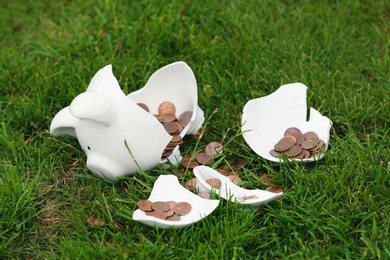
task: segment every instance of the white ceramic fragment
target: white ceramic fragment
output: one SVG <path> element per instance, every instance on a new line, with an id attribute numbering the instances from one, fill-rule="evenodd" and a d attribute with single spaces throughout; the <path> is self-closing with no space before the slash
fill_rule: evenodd
<path id="1" fill-rule="evenodd" d="M 277 162 L 281 162 L 282 159 L 273 157 L 270 153 L 276 143 L 283 137 L 285 130 L 291 127 L 297 127 L 304 133 L 310 131 L 314 132 L 326 143 L 325 151 L 328 147 L 331 127 L 332 123 L 330 119 L 322 115 L 314 108 L 310 108 L 309 120 L 307 122 L 307 109 L 306 96 L 307 86 L 301 83 L 293 83 L 282 86 L 272 94 L 263 97 L 250 100 L 244 106 L 242 118 L 242 126 L 243 138 L 251 148 L 254 151 L 260 156 L 270 161 Z M 324 155 L 323 153 L 313 158 L 301 159 L 296 159 L 303 162 L 310 162 L 321 159 Z"/>
<path id="2" fill-rule="evenodd" d="M 112 72 L 112 66 L 108 65 L 97 72 L 91 81 L 86 91 L 77 96 L 68 107 L 63 108 L 53 119 L 49 131 L 55 136 L 69 135 L 77 138 L 83 150 L 87 156 L 87 168 L 100 177 L 114 180 L 121 176 L 132 175 L 141 170 L 146 171 L 158 165 L 167 161 L 175 164 L 181 160 L 180 152 L 178 145 L 166 161 L 161 161 L 162 152 L 170 141 L 172 137 L 167 133 L 162 125 L 152 114 L 147 112 L 126 96 L 120 88 L 119 84 Z M 189 81 L 192 85 L 194 78 L 188 72 L 189 67 L 183 62 L 174 64 L 177 74 L 173 75 L 170 69 L 166 71 L 169 76 L 165 76 L 165 70 L 161 69 L 154 78 L 161 78 L 170 77 L 176 84 L 177 89 L 186 88 Z M 197 130 L 203 122 L 203 111 L 198 107 L 191 125 L 187 129 Z M 192 100 L 187 96 L 183 97 L 184 101 L 190 103 L 192 109 L 195 103 L 197 108 L 197 93 L 192 93 Z M 159 91 L 155 85 L 156 91 L 149 91 L 148 96 L 160 96 Z M 161 87 L 168 82 L 161 81 Z M 184 67 L 184 71 L 179 70 Z M 191 90 L 195 86 L 191 85 Z"/>
<path id="3" fill-rule="evenodd" d="M 197 85 L 195 76 L 190 67 L 184 62 L 180 61 L 168 65 L 156 71 L 149 79 L 147 83 L 143 88 L 133 92 L 128 95 L 128 98 L 137 103 L 143 103 L 147 105 L 151 114 L 158 114 L 158 106 L 163 102 L 168 101 L 174 104 L 176 108 L 176 116 L 179 116 L 182 112 L 191 111 L 193 112 L 191 120 L 185 128 L 181 131 L 180 136 L 184 136 L 186 134 L 195 134 L 199 129 L 203 123 L 204 119 L 204 111 L 198 106 Z"/>
<path id="4" fill-rule="evenodd" d="M 197 180 L 196 188 L 197 188 L 199 192 L 215 192 L 223 198 L 237 203 L 242 204 L 248 205 L 252 207 L 257 207 L 265 203 L 273 200 L 283 195 L 283 192 L 277 193 L 269 192 L 264 190 L 256 189 L 251 190 L 242 188 L 232 183 L 228 177 L 224 176 L 215 170 L 207 166 L 201 165 L 203 166 L 198 166 L 193 169 L 193 172 Z M 207 182 L 208 179 L 212 179 L 216 178 L 221 181 L 221 185 L 219 189 L 216 189 L 210 186 Z"/>
<path id="5" fill-rule="evenodd" d="M 149 226 L 154 227 L 156 226 L 160 228 L 179 228 L 188 226 L 201 220 L 205 217 L 212 213 L 219 204 L 219 200 L 212 200 L 204 199 L 184 188 L 179 182 L 177 177 L 173 175 L 160 175 L 154 184 L 153 189 L 148 199 L 153 202 L 162 201 L 188 202 L 192 208 L 188 214 L 180 217 L 182 218 L 178 221 L 172 221 L 159 219 L 151 216 L 147 216 L 144 211 L 138 209 L 134 211 L 132 218 L 137 221 Z"/>

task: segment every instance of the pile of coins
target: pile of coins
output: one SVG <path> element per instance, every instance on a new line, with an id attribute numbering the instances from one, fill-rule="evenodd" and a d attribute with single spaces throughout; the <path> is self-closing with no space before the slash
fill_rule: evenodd
<path id="1" fill-rule="evenodd" d="M 161 159 L 164 160 L 172 154 L 175 147 L 183 142 L 182 137 L 179 135 L 183 129 L 187 126 L 191 119 L 192 115 L 192 111 L 186 111 L 181 114 L 176 118 L 176 109 L 174 104 L 168 101 L 167 101 L 160 104 L 158 108 L 158 114 L 154 115 L 163 126 L 167 133 L 169 133 L 172 137 L 172 139 L 163 152 Z M 145 110 L 145 111 L 149 112 L 149 109 L 147 105 L 143 103 L 138 103 L 136 104 Z"/>
<path id="2" fill-rule="evenodd" d="M 183 167 L 191 169 L 195 168 L 196 166 L 203 165 L 207 165 L 213 162 L 214 161 L 213 156 L 216 154 L 222 153 L 223 151 L 223 147 L 221 143 L 217 142 L 210 142 L 206 147 L 204 151 L 200 152 L 196 155 L 195 160 L 191 160 L 192 154 L 190 153 L 184 156 L 182 159 L 181 163 Z"/>
<path id="3" fill-rule="evenodd" d="M 299 159 L 306 159 L 318 155 L 325 146 L 324 141 L 320 139 L 316 133 L 311 131 L 303 133 L 296 127 L 291 127 L 286 130 L 283 137 L 279 141 L 270 152 L 271 156 L 278 157 L 287 156 L 288 158 Z"/>
<path id="4" fill-rule="evenodd" d="M 159 201 L 153 202 L 149 200 L 140 200 L 137 202 L 138 208 L 145 212 L 146 216 L 152 216 L 163 220 L 174 221 L 180 221 L 181 217 L 188 214 L 192 209 L 192 205 L 187 202 L 163 201 Z"/>

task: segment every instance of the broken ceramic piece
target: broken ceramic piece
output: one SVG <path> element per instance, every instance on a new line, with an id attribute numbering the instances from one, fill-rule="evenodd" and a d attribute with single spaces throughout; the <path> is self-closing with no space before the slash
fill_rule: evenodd
<path id="1" fill-rule="evenodd" d="M 297 127 L 303 132 L 313 131 L 325 142 L 325 151 L 328 147 L 330 135 L 330 131 L 332 124 L 331 120 L 313 108 L 310 108 L 308 121 L 306 120 L 307 116 L 307 107 L 306 98 L 307 86 L 301 83 L 293 83 L 282 86 L 272 94 L 263 97 L 250 100 L 244 106 L 242 118 L 242 126 L 243 138 L 251 148 L 254 151 L 260 156 L 270 161 L 277 162 L 281 162 L 283 159 L 272 156 L 270 152 L 278 141 L 283 137 L 285 130 L 291 127 Z M 304 159 L 296 159 L 303 162 L 311 162 L 323 158 L 324 153 L 321 153 L 315 157 Z"/>
<path id="2" fill-rule="evenodd" d="M 213 212 L 219 204 L 219 200 L 212 200 L 204 199 L 189 191 L 180 184 L 177 177 L 173 175 L 160 175 L 154 184 L 153 189 L 148 199 L 153 202 L 160 201 L 188 202 L 191 206 L 191 211 L 187 214 L 181 217 L 179 221 L 174 221 L 164 220 L 151 216 L 147 216 L 145 212 L 139 209 L 135 210 L 132 217 L 134 220 L 149 226 L 154 227 L 156 226 L 160 228 L 180 228 L 188 226 L 201 220 Z"/>
<path id="3" fill-rule="evenodd" d="M 100 177 L 114 180 L 121 176 L 132 175 L 141 170 L 147 171 L 162 163 L 169 162 L 176 165 L 181 159 L 179 145 L 175 148 L 172 155 L 162 162 L 161 157 L 163 151 L 172 138 L 157 119 L 150 113 L 148 113 L 123 93 L 116 78 L 113 74 L 111 65 L 108 65 L 97 72 L 91 81 L 86 91 L 77 96 L 72 102 L 70 106 L 64 108 L 54 117 L 50 127 L 50 132 L 55 136 L 69 135 L 77 138 L 83 150 L 87 156 L 87 168 Z M 187 131 L 196 132 L 204 121 L 203 112 L 197 105 L 196 82 L 191 70 L 185 62 L 178 62 L 166 66 L 152 75 L 152 82 L 161 82 L 148 88 L 156 91 L 149 90 L 148 96 L 161 96 L 159 88 L 165 88 L 166 84 L 174 83 L 174 88 L 169 88 L 174 101 L 179 99 L 183 103 L 190 103 L 193 110 L 196 103 L 196 111 L 193 112 L 193 118 L 187 127 Z M 182 96 L 182 89 L 189 91 L 191 95 Z"/>
<path id="4" fill-rule="evenodd" d="M 228 177 L 224 176 L 215 170 L 207 166 L 198 166 L 193 169 L 193 172 L 197 180 L 196 187 L 199 193 L 202 192 L 213 192 L 225 199 L 242 204 L 248 205 L 252 207 L 257 207 L 263 204 L 273 200 L 283 195 L 283 192 L 277 193 L 269 192 L 264 190 L 256 189 L 251 190 L 240 187 L 231 182 L 231 181 Z M 214 188 L 207 183 L 207 180 L 216 178 L 222 182 L 219 189 Z"/>

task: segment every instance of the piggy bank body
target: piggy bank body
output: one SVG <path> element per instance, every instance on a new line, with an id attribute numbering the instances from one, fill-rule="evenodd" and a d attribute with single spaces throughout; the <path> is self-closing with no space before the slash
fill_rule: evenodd
<path id="1" fill-rule="evenodd" d="M 132 175 L 141 170 L 145 172 L 166 161 L 161 161 L 161 156 L 165 148 L 172 138 L 157 119 L 138 105 L 135 101 L 131 99 L 131 94 L 127 97 L 120 88 L 119 84 L 112 72 L 112 66 L 108 65 L 96 73 L 86 91 L 77 96 L 68 107 L 63 108 L 54 118 L 50 127 L 50 132 L 55 136 L 69 135 L 77 138 L 81 147 L 87 156 L 87 168 L 100 177 L 115 180 L 118 176 Z M 154 102 L 159 102 L 159 98 L 165 99 L 160 102 L 170 101 L 174 103 L 176 99 L 185 104 L 183 109 L 189 109 L 194 112 L 190 122 L 180 135 L 190 134 L 196 132 L 204 121 L 203 112 L 197 105 L 196 81 L 191 69 L 183 62 L 177 62 L 164 67 L 151 76 L 144 89 L 159 88 L 154 95 L 152 91 L 145 91 L 145 100 L 151 99 L 151 95 L 158 97 L 152 98 Z M 173 95 L 170 100 L 165 100 L 166 97 L 159 95 L 158 91 L 164 91 L 165 85 L 169 88 L 187 89 L 186 93 L 190 92 L 193 94 L 183 102 L 182 97 Z M 181 159 L 178 145 L 172 155 L 166 159 L 172 163 L 176 163 Z M 142 100 L 142 89 L 137 92 L 137 98 Z M 153 102 L 150 107 L 156 106 Z"/>

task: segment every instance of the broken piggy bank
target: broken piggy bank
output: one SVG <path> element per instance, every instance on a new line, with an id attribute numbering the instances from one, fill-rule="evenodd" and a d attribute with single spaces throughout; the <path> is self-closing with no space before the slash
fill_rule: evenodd
<path id="1" fill-rule="evenodd" d="M 119 84 L 112 72 L 112 66 L 108 65 L 97 72 L 91 81 L 86 91 L 77 96 L 68 107 L 63 108 L 53 119 L 50 128 L 51 135 L 60 136 L 68 135 L 77 138 L 83 150 L 87 156 L 87 168 L 100 177 L 114 180 L 121 176 L 132 175 L 142 170 L 147 171 L 162 163 L 168 162 L 175 164 L 181 160 L 179 146 L 176 146 L 172 154 L 166 159 L 162 161 L 162 153 L 172 138 L 153 114 L 158 109 L 158 105 L 166 101 L 173 103 L 176 107 L 176 115 L 191 110 L 192 116 L 187 125 L 180 133 L 181 138 L 186 134 L 193 134 L 198 131 L 204 120 L 204 114 L 197 104 L 197 86 L 195 77 L 190 67 L 185 62 L 175 62 L 164 67 L 155 72 L 149 79 L 145 87 L 126 96 L 120 88 Z M 138 101 L 148 105 L 150 113 L 137 105 Z"/>

